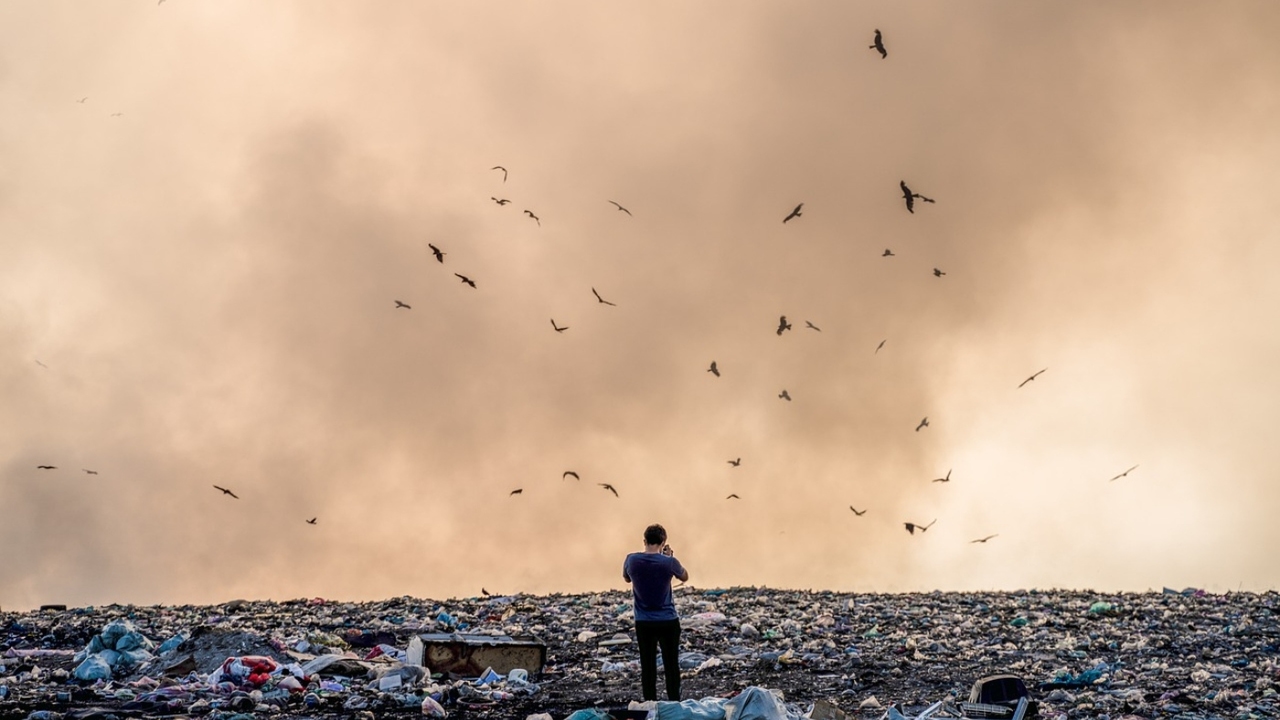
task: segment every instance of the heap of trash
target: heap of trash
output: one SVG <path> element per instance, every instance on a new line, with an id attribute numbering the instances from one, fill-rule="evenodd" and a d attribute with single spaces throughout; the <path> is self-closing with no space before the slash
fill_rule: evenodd
<path id="1" fill-rule="evenodd" d="M 111 606 L 0 612 L 0 720 L 110 720 L 131 717 L 207 717 L 213 720 L 338 716 L 368 720 L 378 716 L 575 720 L 620 718 L 768 720 L 925 717 L 1013 717 L 1016 700 L 1026 718 L 1268 718 L 1280 715 L 1280 626 L 1276 592 L 1214 594 L 1194 589 L 1139 593 L 1044 591 L 985 593 L 865 594 L 742 588 L 704 590 L 683 586 L 675 591 L 682 624 L 683 702 L 642 703 L 630 594 L 620 591 L 573 595 L 472 597 L 440 601 L 406 597 L 362 603 L 307 599 L 279 602 L 238 600 L 215 606 Z M 1026 690 L 999 707 L 976 695 L 983 679 Z"/>

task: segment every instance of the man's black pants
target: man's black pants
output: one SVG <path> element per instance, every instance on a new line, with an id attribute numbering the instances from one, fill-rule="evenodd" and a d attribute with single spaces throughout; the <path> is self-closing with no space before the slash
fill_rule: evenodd
<path id="1" fill-rule="evenodd" d="M 678 650 L 681 628 L 678 619 L 666 621 L 636 621 L 636 634 L 640 656 L 643 700 L 657 700 L 656 677 L 657 673 L 656 666 L 658 649 L 661 648 L 668 699 L 674 701 L 680 701 L 680 671 Z"/>

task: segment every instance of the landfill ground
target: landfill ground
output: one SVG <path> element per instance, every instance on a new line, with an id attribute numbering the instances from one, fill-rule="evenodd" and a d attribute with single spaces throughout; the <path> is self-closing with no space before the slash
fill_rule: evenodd
<path id="1" fill-rule="evenodd" d="M 573 595 L 480 597 L 440 601 L 406 597 L 359 603 L 322 600 L 237 601 L 215 606 L 109 606 L 0 613 L 0 720 L 107 720 L 112 717 L 323 718 L 423 717 L 423 697 L 434 696 L 448 718 L 523 718 L 543 712 L 558 720 L 582 708 L 621 708 L 641 696 L 629 593 L 615 592 Z M 1120 718 L 1270 718 L 1280 713 L 1275 687 L 1280 639 L 1275 592 L 1212 594 L 1192 590 L 1110 594 L 1085 591 L 895 594 L 863 594 L 743 588 L 712 590 L 683 587 L 676 591 L 682 626 L 683 698 L 726 697 L 751 685 L 780 691 L 799 714 L 826 698 L 852 717 L 879 718 L 893 702 L 909 714 L 951 694 L 966 701 L 974 680 L 987 674 L 1015 673 L 1032 689 L 1043 717 Z M 547 662 L 540 677 L 478 685 L 475 678 L 412 675 L 402 655 L 414 635 L 435 632 L 534 635 L 547 646 Z M 107 680 L 77 680 L 89 646 L 101 651 L 109 622 L 127 619 L 147 649 L 133 668 L 122 666 Z M 258 655 L 295 667 L 340 653 L 347 660 L 288 684 L 280 671 L 257 686 L 209 678 L 230 657 Z M 384 693 L 371 678 L 402 671 L 405 684 Z"/>

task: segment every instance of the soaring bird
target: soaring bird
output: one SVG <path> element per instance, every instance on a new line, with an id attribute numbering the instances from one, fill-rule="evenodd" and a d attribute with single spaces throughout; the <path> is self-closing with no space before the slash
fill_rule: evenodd
<path id="1" fill-rule="evenodd" d="M 915 429 L 917 432 L 921 429 L 929 426 L 928 419 L 926 415 L 921 421 Z"/>
<path id="2" fill-rule="evenodd" d="M 213 485 L 214 488 L 220 491 L 225 495 L 227 495 L 235 499 L 239 499 L 237 495 L 230 490 L 216 485 Z"/>
<path id="3" fill-rule="evenodd" d="M 397 309 L 402 308 L 407 309 L 411 309 L 411 306 L 399 300 L 395 300 L 395 308 Z"/>
<path id="4" fill-rule="evenodd" d="M 51 469 L 57 469 L 56 466 L 48 465 L 39 465 L 38 464 L 37 469 L 42 469 L 46 470 Z"/>
<path id="5" fill-rule="evenodd" d="M 917 193 L 913 193 L 904 181 L 900 181 L 900 186 L 903 193 L 907 208 L 914 215 L 914 199 L 918 198 L 927 203 L 935 203 L 935 200 L 929 198 Z"/>
<path id="6" fill-rule="evenodd" d="M 860 511 L 856 509 L 850 504 L 849 509 L 857 516 L 861 517 L 863 515 L 868 511 L 864 509 Z"/>
<path id="7" fill-rule="evenodd" d="M 433 254 L 439 263 L 443 263 L 443 257 L 446 253 L 442 252 L 439 248 L 429 243 L 428 245 Z"/>
<path id="8" fill-rule="evenodd" d="M 1125 477 L 1131 472 L 1139 466 L 1135 465 L 1110 479 L 1109 482 Z"/>
<path id="9" fill-rule="evenodd" d="M 740 466 L 741 460 L 740 457 L 733 460 L 729 460 L 727 461 L 731 466 L 736 467 Z"/>
<path id="10" fill-rule="evenodd" d="M 876 350 L 872 353 L 874 354 L 878 354 L 879 349 L 880 349 L 884 346 L 887 341 L 888 340 L 882 340 L 877 346 Z"/>
<path id="11" fill-rule="evenodd" d="M 504 175 L 504 184 L 507 179 L 507 171 L 505 167 L 499 166 L 495 166 L 490 170 L 501 170 Z"/>
<path id="12" fill-rule="evenodd" d="M 34 360 L 35 363 L 43 368 L 48 369 L 48 366 L 43 363 L 37 359 Z"/>
<path id="13" fill-rule="evenodd" d="M 512 202 L 508 199 L 501 199 L 491 196 L 491 200 L 492 200 L 501 207 Z"/>
<path id="14" fill-rule="evenodd" d="M 950 478 L 951 470 L 949 469 L 945 477 L 933 479 L 931 482 L 940 482 L 945 483 L 950 482 Z"/>
<path id="15" fill-rule="evenodd" d="M 1028 383 L 1032 381 L 1038 376 L 1047 370 L 1047 367 L 1035 373 L 1020 383 L 1017 387 L 1020 388 Z"/>
<path id="16" fill-rule="evenodd" d="M 882 257 L 891 257 L 896 255 L 891 251 L 891 249 L 886 248 L 883 252 L 881 256 Z"/>
<path id="17" fill-rule="evenodd" d="M 88 96 L 84 96 L 76 102 L 82 104 L 86 102 L 88 98 Z"/>
<path id="18" fill-rule="evenodd" d="M 778 397 L 787 401 L 791 401 L 792 399 L 786 389 L 783 389 Z"/>
<path id="19" fill-rule="evenodd" d="M 610 203 L 616 206 L 618 210 L 624 212 L 630 216 L 633 214 L 629 210 L 618 203 L 609 199 Z"/>
<path id="20" fill-rule="evenodd" d="M 565 471 L 562 476 L 562 480 L 567 477 L 571 476 L 575 478 L 576 480 L 580 480 L 579 474 L 574 471 L 570 470 L 571 471 Z"/>
<path id="21" fill-rule="evenodd" d="M 947 274 L 947 273 L 937 268 L 933 268 L 933 275 L 939 278 Z"/>
<path id="22" fill-rule="evenodd" d="M 526 214 L 536 221 L 540 228 L 540 219 L 533 212 L 526 209 L 524 212 Z"/>
<path id="23" fill-rule="evenodd" d="M 597 483 L 597 485 L 613 493 L 615 497 L 619 497 L 617 492 L 615 488 L 611 485 L 607 483 Z"/>
<path id="24" fill-rule="evenodd" d="M 998 537 L 998 534 L 993 534 L 979 539 L 971 540 L 970 542 L 971 544 L 978 543 L 985 543 L 989 540 L 993 538 Z"/>
<path id="25" fill-rule="evenodd" d="M 882 35 L 880 30 L 876 28 L 874 36 L 874 43 L 868 48 L 877 50 L 881 54 L 882 59 L 887 58 L 887 52 L 883 44 Z"/>
<path id="26" fill-rule="evenodd" d="M 787 322 L 785 315 L 780 317 L 779 324 L 777 330 L 777 335 L 781 336 L 784 331 L 792 329 L 792 325 Z"/>
<path id="27" fill-rule="evenodd" d="M 732 499 L 740 499 L 740 498 L 735 492 L 735 494 L 731 494 L 725 498 L 727 499 L 725 500 Z"/>
<path id="28" fill-rule="evenodd" d="M 720 373 L 718 369 L 716 361 L 712 361 L 707 371 L 711 373 L 716 377 L 720 377 Z"/>
<path id="29" fill-rule="evenodd" d="M 97 471 L 88 469 L 81 469 L 87 474 L 93 475 L 97 475 L 99 474 Z"/>
<path id="30" fill-rule="evenodd" d="M 317 517 L 313 517 L 313 518 L 306 520 L 306 523 L 312 525 L 316 525 L 317 523 Z"/>
<path id="31" fill-rule="evenodd" d="M 790 214 L 785 217 L 783 221 L 784 224 L 793 218 L 800 217 L 802 213 L 801 212 L 804 203 L 800 203 L 792 210 Z"/>
<path id="32" fill-rule="evenodd" d="M 806 327 L 817 331 L 821 332 L 821 329 L 816 326 L 809 321 L 806 320 L 805 323 Z"/>
<path id="33" fill-rule="evenodd" d="M 616 307 L 616 304 L 605 300 L 601 297 L 594 287 L 592 287 L 593 294 L 596 298 L 600 304 L 603 304 Z"/>
<path id="34" fill-rule="evenodd" d="M 523 490 L 522 488 L 512 490 L 509 494 L 509 496 L 513 496 L 515 495 L 522 494 Z"/>
<path id="35" fill-rule="evenodd" d="M 118 117 L 123 115 L 123 113 L 122 112 L 116 112 L 118 113 L 113 113 L 112 112 L 111 117 Z"/>
<path id="36" fill-rule="evenodd" d="M 561 333 L 566 330 L 569 329 L 568 326 L 561 327 L 557 325 L 552 317 L 551 322 L 553 327 L 557 333 Z"/>
<path id="37" fill-rule="evenodd" d="M 923 533 L 936 522 L 936 519 L 927 525 L 920 525 L 909 522 L 905 522 L 904 525 L 909 534 L 914 534 L 915 530 L 919 530 Z"/>
<path id="38" fill-rule="evenodd" d="M 462 282 L 468 285 L 472 288 L 476 288 L 475 282 L 469 278 L 463 275 L 457 273 L 453 273 L 460 278 Z"/>

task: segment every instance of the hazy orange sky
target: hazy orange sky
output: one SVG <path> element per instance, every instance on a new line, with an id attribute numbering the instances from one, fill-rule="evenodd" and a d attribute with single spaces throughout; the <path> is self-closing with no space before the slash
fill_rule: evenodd
<path id="1" fill-rule="evenodd" d="M 759 585 L 870 591 L 1047 588 L 1276 588 L 1280 462 L 1273 447 L 1280 392 L 1280 201 L 1280 5 L 1272 2 L 699 2 L 204 0 L 131 1 L 11 0 L 0 12 L 0 606 L 176 603 L 312 596 L 350 599 L 623 588 L 619 565 L 649 523 L 662 522 L 696 586 Z M 907 213 L 898 184 L 937 200 Z M 928 533 L 908 535 L 902 523 L 937 520 Z M 889 57 L 868 47 L 880 28 Z"/>

